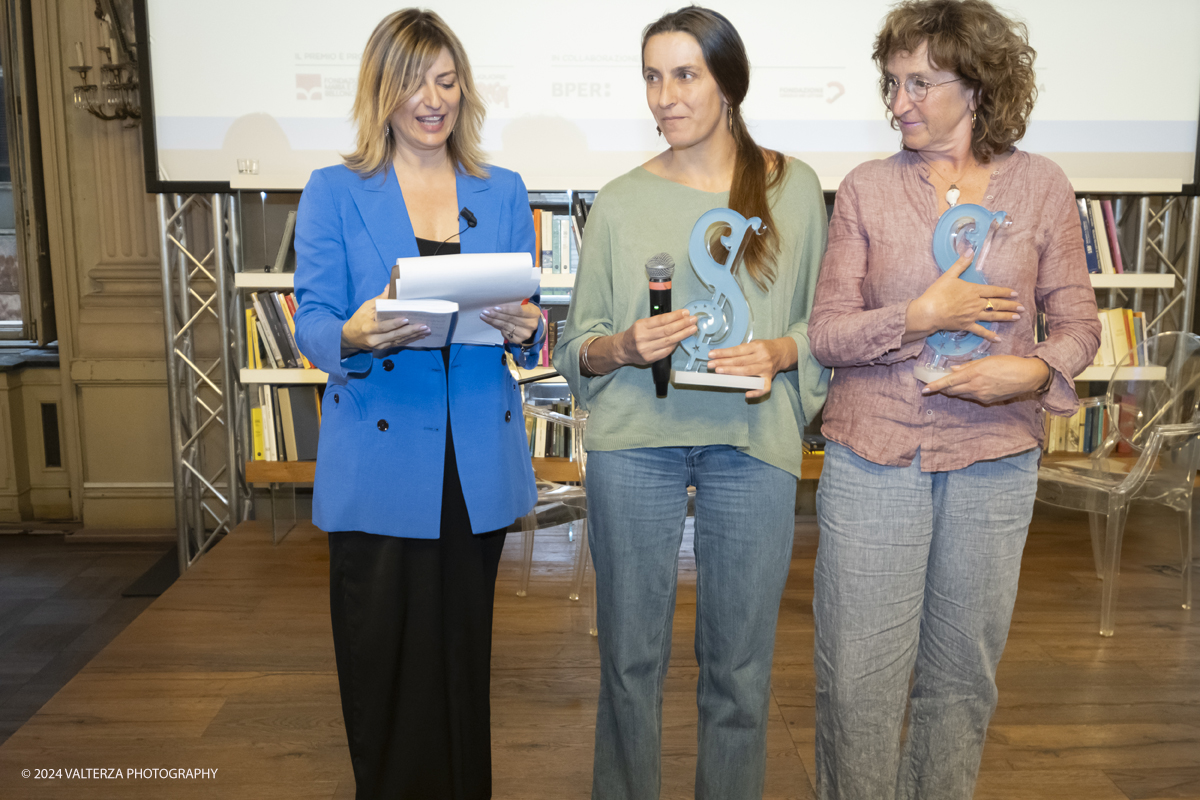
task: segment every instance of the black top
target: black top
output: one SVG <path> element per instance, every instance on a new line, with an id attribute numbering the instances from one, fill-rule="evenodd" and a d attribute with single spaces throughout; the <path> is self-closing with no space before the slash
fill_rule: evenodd
<path id="1" fill-rule="evenodd" d="M 439 242 L 418 237 L 415 237 L 420 257 L 447 254 L 461 254 L 461 244 L 457 242 Z M 449 359 L 450 349 L 448 345 L 441 350 L 448 378 L 449 370 Z"/>
<path id="2" fill-rule="evenodd" d="M 415 237 L 420 256 L 424 257 L 436 255 L 461 254 L 461 244 L 457 242 L 441 242 Z"/>

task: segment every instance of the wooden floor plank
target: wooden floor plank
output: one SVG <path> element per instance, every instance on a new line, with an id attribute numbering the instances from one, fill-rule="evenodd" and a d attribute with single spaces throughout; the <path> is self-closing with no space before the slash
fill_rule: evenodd
<path id="1" fill-rule="evenodd" d="M 328 619 L 326 535 L 301 525 L 276 547 L 265 524 L 252 522 L 239 528 L 134 621 L 0 748 L 0 796 L 6 798 L 315 798 L 353 798 L 353 781 L 344 740 Z M 1115 638 L 1097 636 L 1099 596 L 1084 517 L 1039 508 L 1030 534 L 1008 648 L 999 672 L 1000 700 L 983 758 L 977 797 L 987 800 L 1200 798 L 1200 623 L 1178 605 L 1178 578 L 1169 565 L 1179 546 L 1161 516 L 1134 514 L 1127 536 Z M 534 800 L 589 796 L 598 677 L 597 640 L 587 635 L 587 605 L 567 600 L 576 546 L 563 527 L 537 533 L 530 594 L 518 599 L 520 536 L 509 537 L 498 578 L 493 653 L 493 752 L 495 797 Z M 813 798 L 814 714 L 812 571 L 817 543 L 815 524 L 801 521 L 779 620 L 769 725 L 767 798 Z M 0 636 L 16 637 L 26 653 L 0 673 L 0 695 L 9 697 L 53 657 L 33 663 L 88 620 L 106 619 L 71 598 L 118 572 L 116 560 L 87 567 L 81 559 L 65 566 L 35 563 L 36 582 L 10 570 L 0 584 Z M 694 662 L 695 564 L 685 540 L 670 670 L 664 692 L 663 797 L 691 797 L 696 763 L 696 666 Z M 216 767 L 219 777 L 210 781 L 35 781 L 18 777 L 23 767 Z M 46 603 L 37 631 L 13 631 L 12 619 L 28 616 L 35 603 Z"/>
<path id="2" fill-rule="evenodd" d="M 1200 797 L 1200 768 L 1151 768 L 1107 771 L 1107 777 L 1131 800 L 1164 800 L 1168 798 L 1191 798 Z"/>

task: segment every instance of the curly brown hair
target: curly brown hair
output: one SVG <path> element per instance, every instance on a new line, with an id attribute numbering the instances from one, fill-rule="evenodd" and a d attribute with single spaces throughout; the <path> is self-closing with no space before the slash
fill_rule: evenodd
<path id="1" fill-rule="evenodd" d="M 939 69 L 956 73 L 966 85 L 976 93 L 976 119 L 972 132 L 972 152 L 981 163 L 988 163 L 994 155 L 1005 152 L 1024 136 L 1037 95 L 1034 67 L 1036 52 L 1029 44 L 1027 27 L 1022 21 L 1009 19 L 986 0 L 905 0 L 889 12 L 876 39 L 872 56 L 881 73 L 880 88 L 892 128 L 898 127 L 887 99 L 887 63 L 894 54 L 916 52 L 922 42 L 927 43 L 928 61 Z"/>

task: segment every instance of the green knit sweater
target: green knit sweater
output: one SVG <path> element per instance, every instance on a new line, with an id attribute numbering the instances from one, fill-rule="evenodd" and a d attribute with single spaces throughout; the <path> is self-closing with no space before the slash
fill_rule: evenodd
<path id="1" fill-rule="evenodd" d="M 776 375 L 769 395 L 749 402 L 742 391 L 670 387 L 667 399 L 656 399 L 650 368 L 626 366 L 602 377 L 583 377 L 578 366 L 579 349 L 590 336 L 619 333 L 650 313 L 644 262 L 661 251 L 674 257 L 673 309 L 712 296 L 692 270 L 688 252 L 689 235 L 698 218 L 710 209 L 728 206 L 729 193 L 707 193 L 667 180 L 640 167 L 608 183 L 598 195 L 588 219 L 566 328 L 554 351 L 553 362 L 589 415 L 585 436 L 586 449 L 609 451 L 629 448 L 726 444 L 798 476 L 802 457 L 801 430 L 824 403 L 829 374 L 810 354 L 807 324 L 826 237 L 826 211 L 818 180 L 810 167 L 798 160 L 789 160 L 784 181 L 772 192 L 771 207 L 780 244 L 773 282 L 766 293 L 740 267 L 736 273 L 751 308 L 753 339 L 794 338 L 798 349 L 798 368 Z M 682 348 L 675 349 L 672 366 L 680 370 L 687 361 Z"/>

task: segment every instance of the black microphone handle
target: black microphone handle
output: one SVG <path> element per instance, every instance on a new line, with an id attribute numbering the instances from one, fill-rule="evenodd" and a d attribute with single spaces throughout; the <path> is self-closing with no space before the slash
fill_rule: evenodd
<path id="1" fill-rule="evenodd" d="M 671 357 L 669 355 L 656 361 L 652 365 L 652 372 L 657 398 L 667 398 L 671 367 Z M 651 317 L 670 312 L 671 308 L 671 289 L 658 289 L 650 288 L 650 299 Z"/>

